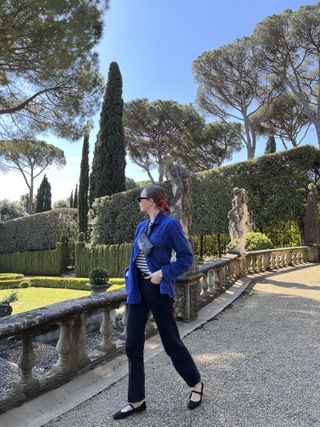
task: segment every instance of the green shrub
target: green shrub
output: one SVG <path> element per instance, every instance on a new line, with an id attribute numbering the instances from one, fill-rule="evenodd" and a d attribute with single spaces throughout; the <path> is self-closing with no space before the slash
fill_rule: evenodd
<path id="1" fill-rule="evenodd" d="M 89 276 L 90 282 L 91 284 L 100 285 L 106 284 L 109 278 L 109 275 L 108 270 L 102 267 L 96 267 L 90 272 Z"/>
<path id="2" fill-rule="evenodd" d="M 254 251 L 268 249 L 272 249 L 274 246 L 272 242 L 265 234 L 258 232 L 248 232 L 246 238 L 246 247 L 247 251 Z"/>
<path id="3" fill-rule="evenodd" d="M 23 281 L 19 284 L 19 288 L 27 288 L 31 286 L 29 285 L 31 285 L 29 281 L 23 280 L 25 281 Z"/>
<path id="4" fill-rule="evenodd" d="M 2 300 L 0 302 L 3 303 L 9 303 L 16 302 L 18 299 L 18 295 L 16 291 L 13 291 Z"/>

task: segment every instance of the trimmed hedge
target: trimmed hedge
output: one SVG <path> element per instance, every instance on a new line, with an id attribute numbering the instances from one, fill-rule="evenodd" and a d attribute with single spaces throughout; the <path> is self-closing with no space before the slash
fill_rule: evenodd
<path id="1" fill-rule="evenodd" d="M 88 278 L 72 278 L 50 277 L 33 277 L 27 279 L 30 283 L 32 287 L 37 287 L 58 288 L 65 289 L 84 290 L 88 291 L 86 284 L 90 282 Z M 9 280 L 0 282 L 0 289 L 4 289 L 19 288 L 20 283 L 26 281 L 26 279 L 20 280 Z M 113 286 L 124 286 L 124 279 L 118 278 L 110 278 L 108 281 L 112 283 Z"/>
<path id="2" fill-rule="evenodd" d="M 278 153 L 269 154 L 255 159 L 202 172 L 192 174 L 194 212 L 193 217 L 192 234 L 197 235 L 219 234 L 228 233 L 228 222 L 227 213 L 231 209 L 232 191 L 233 187 L 243 187 L 248 191 L 249 199 L 248 207 L 252 218 L 258 230 L 262 231 L 266 227 L 272 227 L 284 221 L 297 221 L 301 228 L 305 214 L 305 207 L 308 191 L 307 187 L 310 182 L 314 182 L 315 178 L 320 176 L 320 150 L 312 146 L 307 145 Z M 132 242 L 136 225 L 143 217 L 139 210 L 136 199 L 142 189 L 135 189 L 130 191 L 116 194 L 110 197 L 105 197 L 95 200 L 94 207 L 96 216 L 92 223 L 93 229 L 91 242 L 95 244 L 106 244 Z M 169 204 L 172 199 L 169 182 L 162 184 L 167 195 Z"/>
<path id="3" fill-rule="evenodd" d="M 21 279 L 25 276 L 23 274 L 7 273 L 0 273 L 0 282 L 4 280 L 14 280 Z"/>
<path id="4" fill-rule="evenodd" d="M 10 253 L 54 249 L 62 233 L 70 240 L 75 240 L 78 232 L 77 217 L 77 209 L 61 208 L 45 212 L 34 214 L 24 217 L 0 223 L 0 253 Z"/>
<path id="5" fill-rule="evenodd" d="M 129 264 L 130 257 L 132 246 L 132 244 L 110 245 L 95 245 L 93 246 L 87 245 L 83 242 L 77 242 L 76 244 L 75 269 L 76 277 L 87 277 L 92 269 L 99 266 L 106 268 L 112 277 L 123 277 L 124 271 Z"/>
<path id="6" fill-rule="evenodd" d="M 55 250 L 34 251 L 26 252 L 21 252 L 9 254 L 0 254 L 0 271 L 5 272 L 10 270 L 25 274 L 43 274 L 60 276 L 66 270 L 67 256 L 67 243 L 62 243 L 58 242 Z"/>
<path id="7" fill-rule="evenodd" d="M 146 218 L 146 215 L 141 213 L 139 209 L 139 205 L 137 200 L 142 190 L 139 188 L 125 192 L 117 193 L 111 196 L 107 196 L 100 198 L 94 200 L 93 207 L 95 214 L 95 218 L 89 223 L 92 230 L 90 241 L 93 245 L 102 244 L 106 245 L 127 243 L 133 241 L 136 225 L 141 221 Z M 169 184 L 168 182 L 161 185 L 165 192 L 167 200 L 170 202 L 172 200 L 172 196 Z"/>
<path id="8" fill-rule="evenodd" d="M 1 280 L 0 283 L 0 290 L 3 289 L 11 289 L 18 288 L 22 280 L 21 279 L 19 280 Z"/>

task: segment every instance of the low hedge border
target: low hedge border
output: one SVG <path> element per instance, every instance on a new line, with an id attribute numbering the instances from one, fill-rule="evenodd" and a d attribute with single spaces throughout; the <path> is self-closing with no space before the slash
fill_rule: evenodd
<path id="1" fill-rule="evenodd" d="M 86 285 L 90 280 L 87 278 L 71 278 L 49 277 L 33 277 L 28 279 L 16 280 L 12 280 L 0 281 L 0 289 L 5 289 L 18 288 L 21 282 L 26 280 L 30 283 L 32 287 L 37 287 L 58 288 L 63 289 L 84 290 L 89 291 Z M 120 278 L 110 278 L 108 281 L 112 283 L 112 287 L 109 288 L 109 290 L 113 290 L 124 286 L 124 279 Z"/>
<path id="2" fill-rule="evenodd" d="M 9 273 L 0 273 L 0 280 L 1 282 L 5 280 L 16 280 L 21 279 L 25 276 L 23 274 Z"/>
<path id="3" fill-rule="evenodd" d="M 19 285 L 23 280 L 19 279 L 21 280 L 0 280 L 0 290 L 5 289 L 14 289 L 19 287 Z"/>

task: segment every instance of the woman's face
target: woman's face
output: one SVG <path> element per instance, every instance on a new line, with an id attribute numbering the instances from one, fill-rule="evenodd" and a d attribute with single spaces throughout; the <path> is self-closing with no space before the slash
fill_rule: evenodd
<path id="1" fill-rule="evenodd" d="M 149 208 L 153 205 L 153 200 L 147 197 L 147 194 L 145 189 L 141 191 L 140 198 L 140 203 L 139 201 L 140 211 L 146 213 L 151 209 Z"/>

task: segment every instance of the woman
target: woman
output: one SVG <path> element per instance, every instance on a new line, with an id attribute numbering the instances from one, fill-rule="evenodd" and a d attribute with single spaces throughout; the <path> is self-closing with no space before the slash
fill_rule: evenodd
<path id="1" fill-rule="evenodd" d="M 192 389 L 189 397 L 188 408 L 193 409 L 201 404 L 203 388 L 199 372 L 189 352 L 181 340 L 174 317 L 173 306 L 173 299 L 175 295 L 174 280 L 191 267 L 193 260 L 193 254 L 185 237 L 180 223 L 176 219 L 166 216 L 167 208 L 164 192 L 160 186 L 152 185 L 143 189 L 138 200 L 141 212 L 147 213 L 150 220 L 141 221 L 137 226 L 126 282 L 128 310 L 126 352 L 128 357 L 129 365 L 128 405 L 113 415 L 114 419 L 122 419 L 146 409 L 145 398 L 145 382 L 143 353 L 145 337 L 145 328 L 149 311 L 150 310 L 156 323 L 165 351 L 170 357 L 176 370 Z M 176 261 L 170 262 L 173 249 L 176 254 Z"/>

